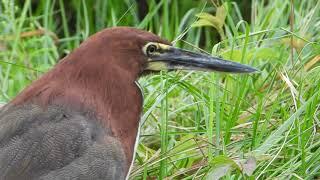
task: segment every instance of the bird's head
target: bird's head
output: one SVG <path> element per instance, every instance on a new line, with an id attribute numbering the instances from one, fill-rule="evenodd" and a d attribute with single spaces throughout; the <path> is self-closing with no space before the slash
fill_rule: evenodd
<path id="1" fill-rule="evenodd" d="M 225 60 L 217 57 L 213 57 L 202 53 L 198 53 L 194 52 L 173 47 L 169 44 L 164 44 L 156 42 L 149 42 L 144 45 L 142 49 L 146 59 L 146 66 L 144 67 L 144 71 L 176 70 L 178 69 L 187 70 L 213 71 L 237 73 L 248 73 L 256 71 L 256 69 L 249 66 L 234 62 Z"/>
<path id="2" fill-rule="evenodd" d="M 256 71 L 256 69 L 249 66 L 215 57 L 210 56 L 206 54 L 193 52 L 173 47 L 171 43 L 150 32 L 128 27 L 117 27 L 115 28 L 111 28 L 101 31 L 84 42 L 73 54 L 79 55 L 86 61 L 95 60 L 100 62 L 92 63 L 96 67 L 100 67 L 102 68 L 106 66 L 113 69 L 113 73 L 116 71 L 125 74 L 127 73 L 136 78 L 141 75 L 162 70 L 175 70 L 179 69 L 186 70 L 215 71 L 234 73 L 248 73 Z"/>

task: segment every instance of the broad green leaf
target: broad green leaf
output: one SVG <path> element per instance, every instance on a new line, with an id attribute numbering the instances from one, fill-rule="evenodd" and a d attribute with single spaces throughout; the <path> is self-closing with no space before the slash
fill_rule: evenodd
<path id="1" fill-rule="evenodd" d="M 223 25 L 223 23 L 219 18 L 208 13 L 200 13 L 195 16 L 199 17 L 200 20 L 206 20 L 212 23 L 213 24 L 214 24 L 218 27 L 224 26 Z"/>
<path id="2" fill-rule="evenodd" d="M 224 23 L 227 16 L 228 10 L 226 9 L 227 5 L 225 2 L 223 5 L 217 8 L 216 16 L 220 21 Z"/>
<path id="3" fill-rule="evenodd" d="M 237 164 L 235 161 L 228 157 L 221 155 L 213 158 L 209 163 L 210 167 L 211 165 L 210 171 L 207 177 L 209 179 L 219 179 L 224 176 L 229 172 L 233 170 L 239 170 L 241 169 Z"/>
<path id="4" fill-rule="evenodd" d="M 223 6 L 218 7 L 216 12 L 216 16 L 214 16 L 208 13 L 203 12 L 196 15 L 199 19 L 199 20 L 192 25 L 192 27 L 196 27 L 209 26 L 214 27 L 218 32 L 223 39 L 224 39 L 224 33 L 223 28 L 227 14 L 227 11 L 225 7 L 228 7 L 225 5 L 221 5 Z"/>
<path id="5" fill-rule="evenodd" d="M 201 19 L 199 20 L 191 25 L 193 26 L 191 27 L 200 27 L 207 26 L 211 26 L 215 28 L 218 28 L 217 24 L 213 24 L 212 22 L 205 19 Z"/>

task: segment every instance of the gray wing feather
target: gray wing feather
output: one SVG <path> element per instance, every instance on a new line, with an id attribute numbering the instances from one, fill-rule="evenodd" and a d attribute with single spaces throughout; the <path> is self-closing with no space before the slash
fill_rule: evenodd
<path id="1" fill-rule="evenodd" d="M 125 171 L 125 156 L 121 146 L 118 140 L 112 137 L 95 121 L 91 120 L 88 116 L 70 111 L 59 107 L 50 107 L 45 110 L 33 105 L 18 107 L 6 107 L 0 113 L 0 180 L 48 179 L 49 180 L 58 179 L 124 179 L 126 174 Z"/>

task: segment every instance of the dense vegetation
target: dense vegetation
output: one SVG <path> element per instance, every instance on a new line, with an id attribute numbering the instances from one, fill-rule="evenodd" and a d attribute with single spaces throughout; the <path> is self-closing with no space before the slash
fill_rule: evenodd
<path id="1" fill-rule="evenodd" d="M 202 72 L 164 72 L 141 78 L 140 82 L 144 92 L 144 112 L 141 119 L 142 130 L 134 166 L 130 176 L 134 179 L 199 179 L 204 178 L 213 179 L 221 177 L 225 179 L 286 179 L 315 179 L 320 177 L 320 77 L 320 0 L 276 0 L 272 1 L 262 0 L 243 1 L 239 4 L 233 1 L 177 0 L 155 0 L 145 1 L 123 0 L 72 0 L 68 1 L 58 0 L 35 1 L 31 0 L 16 1 L 10 0 L 0 0 L 0 102 L 7 102 L 26 86 L 48 69 L 90 35 L 106 27 L 119 26 L 132 26 L 152 31 L 172 41 L 178 46 L 197 51 L 201 49 L 217 56 L 251 65 L 260 69 L 261 73 L 246 75 L 236 75 Z"/>

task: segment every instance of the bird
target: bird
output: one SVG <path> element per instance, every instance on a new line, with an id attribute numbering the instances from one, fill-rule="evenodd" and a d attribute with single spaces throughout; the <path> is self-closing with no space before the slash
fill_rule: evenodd
<path id="1" fill-rule="evenodd" d="M 139 127 L 139 122 L 143 106 L 143 95 L 137 83 L 139 77 L 165 70 L 183 70 L 216 71 L 234 73 L 251 73 L 258 70 L 250 66 L 201 53 L 182 49 L 173 46 L 172 43 L 150 32 L 131 27 L 112 27 L 100 31 L 86 39 L 80 46 L 63 58 L 50 70 L 42 75 L 23 90 L 0 110 L 0 180 L 29 180 L 38 179 L 42 180 L 93 179 L 127 179 L 133 162 Z"/>

